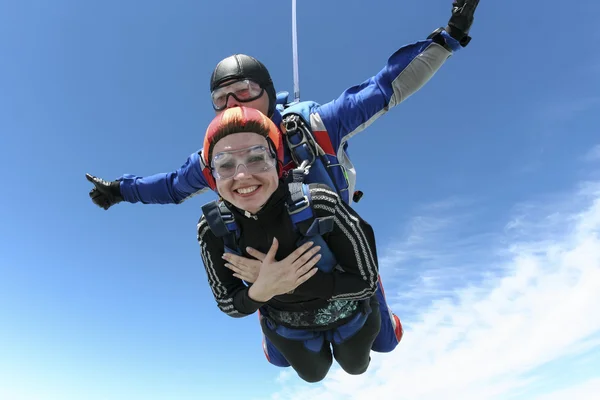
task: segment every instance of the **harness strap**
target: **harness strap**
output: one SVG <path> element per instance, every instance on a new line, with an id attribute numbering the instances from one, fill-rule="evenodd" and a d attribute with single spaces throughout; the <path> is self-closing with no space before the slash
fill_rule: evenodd
<path id="1" fill-rule="evenodd" d="M 280 336 L 292 340 L 304 342 L 305 347 L 315 352 L 319 352 L 325 340 L 339 345 L 354 336 L 357 332 L 361 330 L 372 311 L 370 303 L 370 299 L 360 300 L 360 310 L 349 320 L 342 325 L 332 329 L 321 331 L 299 328 L 290 328 L 276 323 L 268 314 L 266 309 L 262 310 L 261 317 L 265 318 L 265 322 L 268 328 L 275 332 Z"/>
<path id="2" fill-rule="evenodd" d="M 283 116 L 282 122 L 286 132 L 285 133 L 286 139 L 292 158 L 297 165 L 301 165 L 302 161 L 307 160 L 309 165 L 311 165 L 315 162 L 317 157 L 324 153 L 322 149 L 318 145 L 312 136 L 312 132 L 308 128 L 306 123 L 300 115 L 293 112 L 290 112 Z M 321 154 L 318 153 L 320 149 Z"/>
<path id="3" fill-rule="evenodd" d="M 341 164 L 332 162 L 317 140 L 311 129 L 307 118 L 310 118 L 312 102 L 302 102 L 290 106 L 283 111 L 282 116 L 282 124 L 286 141 L 293 161 L 297 165 L 307 162 L 307 167 L 314 167 L 306 173 L 310 175 L 312 181 L 323 183 L 337 191 L 346 203 L 350 201 L 347 186 L 348 182 L 347 173 Z"/>
<path id="4" fill-rule="evenodd" d="M 225 222 L 228 218 L 228 216 L 232 213 L 228 212 L 223 213 L 219 206 L 219 202 L 216 200 L 208 203 L 202 206 L 202 210 L 206 220 L 212 232 L 218 237 L 222 237 L 229 234 L 228 224 Z"/>
<path id="5" fill-rule="evenodd" d="M 202 206 L 203 213 L 208 224 L 211 230 L 217 237 L 220 237 L 224 240 L 225 252 L 232 253 L 238 255 L 242 254 L 238 244 L 240 233 L 237 224 L 235 221 L 233 214 L 223 202 L 215 200 Z"/>
<path id="6" fill-rule="evenodd" d="M 310 193 L 307 186 L 301 182 L 290 182 L 288 184 L 290 195 L 286 202 L 288 212 L 294 225 L 314 217 L 313 211 L 311 207 L 310 197 Z"/>
<path id="7" fill-rule="evenodd" d="M 327 233 L 333 231 L 334 223 L 334 219 L 332 216 L 315 218 L 308 185 L 300 182 L 292 182 L 288 184 L 289 186 L 290 196 L 287 202 L 288 212 L 295 229 L 302 235 L 296 244 L 298 248 L 310 240 L 317 246 L 321 247 L 321 258 L 317 264 L 318 269 L 329 274 L 337 266 L 337 261 L 334 255 L 329 248 L 323 236 Z"/>

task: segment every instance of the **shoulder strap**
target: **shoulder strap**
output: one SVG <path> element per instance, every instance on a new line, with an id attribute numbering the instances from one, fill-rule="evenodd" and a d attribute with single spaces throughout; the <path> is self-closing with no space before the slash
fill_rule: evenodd
<path id="1" fill-rule="evenodd" d="M 295 229 L 299 232 L 301 236 L 300 240 L 296 243 L 298 247 L 307 242 L 312 241 L 321 248 L 320 252 L 321 258 L 316 266 L 323 272 L 331 272 L 337 264 L 336 258 L 331 251 L 323 237 L 323 235 L 333 230 L 334 219 L 332 216 L 326 217 L 315 217 L 310 191 L 308 185 L 298 181 L 288 183 L 290 195 L 287 201 L 288 212 Z"/>
<path id="2" fill-rule="evenodd" d="M 315 217 L 309 186 L 302 183 L 294 182 L 289 184 L 290 190 L 290 204 L 288 207 L 288 212 L 293 222 L 297 227 L 302 235 L 307 236 L 316 236 L 331 232 L 333 230 L 334 216 L 322 217 Z"/>
<path id="3" fill-rule="evenodd" d="M 296 226 L 300 223 L 314 218 L 314 213 L 312 207 L 309 190 L 307 185 L 300 181 L 293 181 L 288 183 L 290 195 L 287 201 L 287 209 L 292 221 Z M 295 169 L 292 173 L 292 176 L 299 178 L 299 173 L 293 174 L 299 169 Z"/>
<path id="4" fill-rule="evenodd" d="M 215 200 L 202 206 L 203 213 L 208 224 L 215 236 L 223 238 L 225 247 L 225 251 L 239 255 L 241 255 L 241 251 L 239 247 L 239 239 L 240 233 L 232 213 L 225 204 L 224 202 Z"/>

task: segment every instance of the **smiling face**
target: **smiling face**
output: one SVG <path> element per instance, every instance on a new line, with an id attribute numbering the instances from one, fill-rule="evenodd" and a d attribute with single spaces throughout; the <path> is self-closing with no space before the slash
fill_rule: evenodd
<path id="1" fill-rule="evenodd" d="M 265 171 L 257 172 L 250 166 L 245 166 L 257 159 L 251 150 L 244 150 L 258 146 L 262 146 L 268 150 L 269 145 L 265 137 L 252 132 L 242 132 L 225 136 L 215 144 L 212 150 L 213 158 L 224 157 L 219 154 L 225 154 L 231 164 L 228 168 L 235 168 L 235 173 L 231 179 L 216 179 L 216 188 L 221 197 L 235 206 L 251 213 L 257 213 L 276 190 L 278 186 L 278 172 L 275 166 Z M 269 150 L 267 156 L 272 161 L 272 157 Z"/>

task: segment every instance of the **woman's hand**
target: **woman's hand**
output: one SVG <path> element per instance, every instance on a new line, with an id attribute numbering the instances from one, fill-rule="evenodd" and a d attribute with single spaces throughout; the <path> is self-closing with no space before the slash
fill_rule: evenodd
<path id="1" fill-rule="evenodd" d="M 249 283 L 254 283 L 258 277 L 261 265 L 267 255 L 251 247 L 247 247 L 246 250 L 254 259 L 244 257 L 229 253 L 225 253 L 222 257 L 228 262 L 224 265 L 235 273 L 232 275 Z"/>
<path id="2" fill-rule="evenodd" d="M 297 249 L 281 261 L 276 261 L 275 257 L 278 247 L 278 242 L 275 238 L 272 245 L 261 264 L 258 276 L 256 280 L 249 290 L 249 296 L 254 300 L 260 302 L 265 302 L 271 299 L 272 297 L 290 292 L 312 277 L 318 270 L 315 266 L 322 256 L 318 253 L 320 246 L 312 247 L 314 243 L 310 242 L 306 243 Z"/>
<path id="3" fill-rule="evenodd" d="M 233 271 L 233 276 L 250 283 L 254 283 L 258 277 L 261 265 L 266 255 L 255 250 L 254 251 L 262 256 L 262 257 L 256 259 L 252 259 L 228 253 L 224 254 L 222 258 L 227 261 L 225 265 L 228 268 Z M 254 254 L 249 251 L 252 256 Z"/>

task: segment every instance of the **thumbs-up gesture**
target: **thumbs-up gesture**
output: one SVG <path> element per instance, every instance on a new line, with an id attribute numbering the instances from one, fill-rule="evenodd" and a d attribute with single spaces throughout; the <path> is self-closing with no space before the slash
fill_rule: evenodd
<path id="1" fill-rule="evenodd" d="M 120 181 L 115 181 L 109 182 L 102 179 L 86 173 L 86 177 L 88 181 L 94 184 L 94 188 L 89 192 L 89 196 L 95 204 L 107 211 L 111 206 L 123 201 L 120 189 Z"/>

